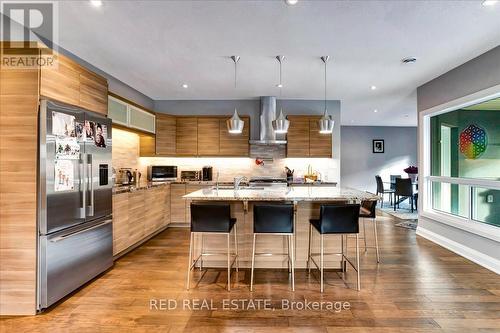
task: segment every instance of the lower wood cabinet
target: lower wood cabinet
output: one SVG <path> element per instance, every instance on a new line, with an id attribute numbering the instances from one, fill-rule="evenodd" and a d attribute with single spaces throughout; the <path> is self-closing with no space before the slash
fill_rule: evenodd
<path id="1" fill-rule="evenodd" d="M 132 192 L 127 192 L 113 195 L 113 254 L 116 255 L 145 239 L 147 237 L 164 227 L 170 222 L 170 185 L 156 187 Z"/>
<path id="2" fill-rule="evenodd" d="M 184 194 L 188 194 L 201 189 L 211 187 L 212 185 L 186 184 L 171 184 L 171 191 L 170 195 L 171 203 L 170 210 L 171 208 L 171 223 L 190 223 L 191 218 L 190 213 L 190 201 L 183 198 Z"/>
<path id="3" fill-rule="evenodd" d="M 186 206 L 185 201 L 182 197 L 186 194 L 186 184 L 171 184 L 171 200 L 170 204 L 171 214 L 171 223 L 186 223 Z"/>

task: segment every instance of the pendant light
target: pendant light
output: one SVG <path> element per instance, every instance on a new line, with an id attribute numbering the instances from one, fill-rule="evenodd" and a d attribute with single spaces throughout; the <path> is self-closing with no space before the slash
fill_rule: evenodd
<path id="1" fill-rule="evenodd" d="M 234 134 L 241 134 L 243 130 L 244 125 L 244 121 L 240 118 L 237 112 L 237 110 L 235 107 L 234 112 L 234 113 L 232 117 L 226 121 L 227 128 L 229 133 Z M 231 56 L 232 61 L 233 59 L 234 65 L 234 86 L 236 89 L 237 79 L 237 64 L 240 58 L 239 56 Z"/>
<path id="2" fill-rule="evenodd" d="M 287 133 L 289 126 L 289 122 L 285 117 L 283 113 L 282 107 L 281 107 L 280 108 L 280 113 L 277 119 L 273 120 L 272 123 L 273 128 L 275 132 L 275 133 L 282 134 Z M 280 102 L 281 106 L 282 106 L 281 98 L 282 100 L 282 90 L 283 86 L 282 79 L 282 63 L 285 59 L 285 57 L 283 56 L 276 56 L 276 58 L 279 63 L 279 83 L 277 86 L 280 90 Z"/>
<path id="3" fill-rule="evenodd" d="M 324 63 L 324 113 L 321 119 L 320 119 L 318 123 L 319 129 L 319 133 L 322 134 L 331 134 L 333 131 L 334 125 L 334 121 L 330 115 L 328 114 L 327 105 L 327 63 L 329 59 L 329 56 L 322 56 L 321 59 Z"/>

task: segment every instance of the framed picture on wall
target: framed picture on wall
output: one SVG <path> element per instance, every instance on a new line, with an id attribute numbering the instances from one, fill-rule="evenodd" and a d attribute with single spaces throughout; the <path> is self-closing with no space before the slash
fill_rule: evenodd
<path id="1" fill-rule="evenodd" d="M 384 140 L 382 139 L 375 139 L 372 141 L 372 145 L 373 153 L 384 153 Z"/>

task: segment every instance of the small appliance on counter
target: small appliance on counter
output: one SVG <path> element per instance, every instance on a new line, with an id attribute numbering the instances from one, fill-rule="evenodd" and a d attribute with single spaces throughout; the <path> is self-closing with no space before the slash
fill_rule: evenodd
<path id="1" fill-rule="evenodd" d="M 149 166 L 148 169 L 148 181 L 153 182 L 158 182 L 173 181 L 177 180 L 177 166 Z"/>
<path id="2" fill-rule="evenodd" d="M 118 185 L 132 185 L 134 179 L 133 175 L 132 170 L 131 168 L 120 168 L 118 173 L 118 177 L 116 183 Z"/>
<path id="3" fill-rule="evenodd" d="M 199 171 L 181 171 L 181 181 L 199 181 L 201 178 L 201 172 Z"/>
<path id="4" fill-rule="evenodd" d="M 210 166 L 204 166 L 202 169 L 202 180 L 205 181 L 212 181 L 213 173 L 213 168 Z"/>

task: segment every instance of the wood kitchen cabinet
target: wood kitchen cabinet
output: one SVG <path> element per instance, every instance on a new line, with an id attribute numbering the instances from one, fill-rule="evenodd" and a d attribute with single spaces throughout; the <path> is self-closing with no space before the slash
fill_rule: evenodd
<path id="1" fill-rule="evenodd" d="M 220 118 L 198 117 L 198 125 L 197 134 L 198 132 L 197 146 L 198 156 L 215 156 L 219 155 L 220 147 L 220 129 L 219 131 Z"/>
<path id="2" fill-rule="evenodd" d="M 197 156 L 198 152 L 198 117 L 176 117 L 176 156 Z"/>
<path id="3" fill-rule="evenodd" d="M 287 157 L 309 157 L 309 142 L 310 128 L 309 121 L 308 117 L 304 116 L 288 116 L 288 120 L 290 121 L 290 124 L 287 135 Z"/>
<path id="4" fill-rule="evenodd" d="M 52 67 L 44 66 L 41 67 L 40 83 L 40 95 L 52 99 L 77 106 L 80 104 L 80 75 L 81 69 L 79 65 L 67 57 L 59 54 L 56 57 L 57 65 Z"/>
<path id="5" fill-rule="evenodd" d="M 186 223 L 186 205 L 185 200 L 181 197 L 186 194 L 186 184 L 171 184 L 170 194 L 171 194 L 170 208 L 171 212 L 170 217 L 170 223 Z"/>
<path id="6" fill-rule="evenodd" d="M 309 157 L 323 157 L 332 158 L 332 134 L 323 134 L 319 133 L 319 127 L 318 122 L 321 117 L 317 117 L 317 118 L 309 120 L 309 138 L 310 144 Z"/>
<path id="7" fill-rule="evenodd" d="M 161 156 L 176 156 L 176 120 L 175 116 L 158 113 L 156 115 L 156 129 L 155 154 Z"/>
<path id="8" fill-rule="evenodd" d="M 211 185 L 206 185 L 190 184 L 186 184 L 186 191 L 185 193 L 187 194 L 206 188 L 213 186 Z M 191 201 L 189 200 L 183 200 L 185 201 L 186 209 L 186 220 L 185 218 L 186 223 L 190 223 L 191 219 L 191 214 L 190 207 Z"/>
<path id="9" fill-rule="evenodd" d="M 290 121 L 290 126 L 287 135 L 287 157 L 323 157 L 332 158 L 332 134 L 320 134 L 318 124 L 319 116 L 287 116 Z"/>
<path id="10" fill-rule="evenodd" d="M 55 54 L 57 61 L 57 65 L 51 67 L 45 66 L 41 67 L 40 74 L 40 95 L 47 98 L 88 109 L 88 110 L 107 115 L 108 105 L 108 85 L 106 79 L 88 70 L 66 56 L 59 54 Z"/>
<path id="11" fill-rule="evenodd" d="M 119 254 L 135 245 L 140 243 L 169 224 L 170 222 L 170 185 L 166 184 L 161 186 L 129 192 L 121 193 L 113 195 L 113 255 Z"/>
<path id="12" fill-rule="evenodd" d="M 220 143 L 219 156 L 249 156 L 249 138 L 250 118 L 246 116 L 241 116 L 241 119 L 244 120 L 244 126 L 242 134 L 230 134 L 227 129 L 226 120 L 230 117 L 224 118 L 219 120 L 219 127 Z"/>
<path id="13" fill-rule="evenodd" d="M 86 69 L 81 68 L 79 79 L 80 83 L 79 88 L 80 95 L 79 96 L 79 105 L 84 108 L 106 115 L 108 110 L 108 87 L 107 80 Z"/>

